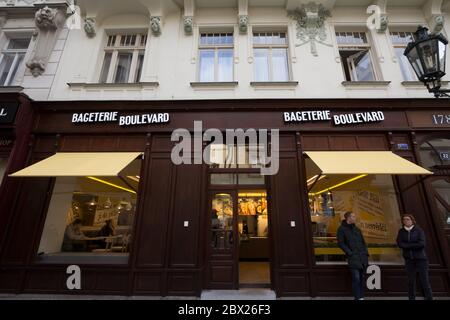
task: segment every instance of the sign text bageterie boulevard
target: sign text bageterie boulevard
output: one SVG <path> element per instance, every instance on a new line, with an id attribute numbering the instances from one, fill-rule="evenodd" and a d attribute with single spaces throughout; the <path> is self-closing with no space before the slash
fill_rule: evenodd
<path id="1" fill-rule="evenodd" d="M 283 118 L 285 123 L 301 123 L 305 122 L 326 121 L 333 121 L 333 124 L 337 126 L 340 125 L 347 125 L 364 123 L 379 122 L 383 121 L 385 119 L 383 111 L 374 111 L 353 113 L 337 114 L 331 115 L 331 110 L 317 110 L 315 111 L 305 111 L 283 112 Z"/>
<path id="2" fill-rule="evenodd" d="M 119 111 L 107 111 L 105 112 L 74 113 L 72 115 L 72 123 L 90 123 L 113 122 L 118 122 L 119 126 L 141 125 L 154 124 L 168 123 L 170 119 L 169 113 L 149 113 L 133 115 L 119 115 Z"/>

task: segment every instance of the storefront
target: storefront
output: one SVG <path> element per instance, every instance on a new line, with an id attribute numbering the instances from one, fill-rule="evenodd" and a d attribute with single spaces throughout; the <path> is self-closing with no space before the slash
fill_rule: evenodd
<path id="1" fill-rule="evenodd" d="M 12 216 L 13 207 L 15 198 L 20 182 L 16 180 L 7 179 L 6 175 L 26 166 L 29 150 L 30 132 L 33 119 L 32 111 L 29 98 L 21 92 L 22 87 L 3 87 L 0 91 L 0 196 L 0 248 L 2 248 L 7 236 L 7 226 Z"/>
<path id="2" fill-rule="evenodd" d="M 400 251 L 396 246 L 395 239 L 403 212 L 413 213 L 427 234 L 431 281 L 435 295 L 450 295 L 450 271 L 448 155 L 450 151 L 450 110 L 444 101 L 426 99 L 350 100 L 259 100 L 108 102 L 33 102 L 36 112 L 28 164 L 20 167 L 7 179 L 20 182 L 6 241 L 1 253 L 0 291 L 5 292 L 43 292 L 142 295 L 199 295 L 203 289 L 233 289 L 247 287 L 271 287 L 280 296 L 347 296 L 351 294 L 350 278 L 343 255 L 336 243 L 336 230 L 345 211 L 355 212 L 367 241 L 372 263 L 381 267 L 381 289 L 370 291 L 372 295 L 406 295 L 407 287 Z M 261 140 L 263 133 L 269 139 L 263 151 L 250 140 L 214 143 L 195 133 L 199 125 L 201 132 L 221 133 L 229 129 L 255 129 Z M 81 290 L 68 290 L 66 268 L 73 264 L 79 265 L 82 271 Z M 184 163 L 178 164 L 174 157 L 174 147 L 181 136 L 190 138 L 191 154 L 182 156 Z M 275 175 L 261 175 L 264 162 L 257 157 L 258 151 L 272 157 L 278 152 Z"/>

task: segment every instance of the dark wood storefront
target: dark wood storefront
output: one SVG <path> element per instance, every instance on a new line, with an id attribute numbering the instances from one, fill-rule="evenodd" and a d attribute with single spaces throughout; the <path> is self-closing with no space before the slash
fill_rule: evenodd
<path id="1" fill-rule="evenodd" d="M 278 174 L 267 177 L 265 187 L 269 196 L 271 286 L 279 296 L 351 296 L 350 276 L 345 265 L 318 265 L 314 263 L 311 223 L 307 195 L 303 151 L 391 151 L 418 164 L 418 144 L 432 133 L 440 136 L 449 135 L 450 124 L 434 125 L 431 120 L 432 114 L 449 114 L 450 110 L 443 101 L 425 99 L 421 100 L 394 99 L 390 100 L 270 100 L 111 102 L 46 102 L 32 103 L 37 112 L 31 135 L 26 135 L 31 139 L 28 164 L 47 158 L 57 152 L 116 152 L 135 151 L 144 153 L 134 234 L 128 264 L 118 265 L 96 264 L 80 264 L 82 271 L 81 290 L 70 291 L 66 287 L 66 264 L 48 264 L 37 262 L 36 258 L 54 182 L 53 178 L 6 178 L 7 184 L 18 184 L 17 189 L 11 188 L 16 196 L 9 195 L 10 209 L 2 212 L 1 221 L 6 221 L 0 250 L 0 291 L 15 293 L 56 293 L 142 295 L 198 295 L 206 288 L 236 288 L 236 276 L 232 266 L 234 257 L 230 256 L 211 262 L 211 256 L 208 252 L 210 195 L 209 168 L 205 164 L 173 165 L 170 155 L 174 144 L 170 138 L 172 130 L 179 128 L 193 129 L 194 120 L 203 120 L 203 129 L 214 128 L 221 130 L 239 128 L 280 129 L 280 165 Z M 400 211 L 412 213 L 427 233 L 431 284 L 435 295 L 450 295 L 450 252 L 449 233 L 434 211 L 428 183 L 417 176 L 394 176 Z M 383 122 L 340 126 L 334 126 L 328 121 L 297 123 L 284 123 L 283 111 L 318 110 L 324 109 L 337 113 L 369 111 L 384 111 L 385 118 Z M 71 117 L 74 112 L 94 112 L 99 111 L 118 111 L 124 114 L 140 114 L 146 112 L 169 112 L 171 121 L 166 124 L 120 127 L 116 123 L 72 124 Z M 404 267 L 384 265 L 382 269 L 382 289 L 368 292 L 372 295 L 405 295 L 407 287 Z M 26 166 L 24 162 L 18 167 L 8 168 L 8 174 Z M 213 278 L 224 286 L 214 286 Z M 189 228 L 183 224 L 189 220 Z"/>

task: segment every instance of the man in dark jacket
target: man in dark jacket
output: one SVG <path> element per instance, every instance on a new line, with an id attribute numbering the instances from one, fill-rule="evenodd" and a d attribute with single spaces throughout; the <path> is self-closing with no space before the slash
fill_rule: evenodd
<path id="1" fill-rule="evenodd" d="M 355 225 L 356 219 L 356 215 L 351 212 L 346 212 L 344 215 L 345 220 L 343 220 L 340 227 L 338 228 L 337 233 L 338 246 L 343 250 L 346 255 L 352 278 L 352 288 L 353 294 L 356 300 L 364 300 L 365 279 L 364 277 L 368 264 L 368 250 L 364 238 L 360 229 Z"/>
<path id="2" fill-rule="evenodd" d="M 403 256 L 405 260 L 405 265 L 408 277 L 408 284 L 409 300 L 415 300 L 416 288 L 416 274 L 419 273 L 419 275 L 425 299 L 432 300 L 432 290 L 429 282 L 428 269 L 428 259 L 425 252 L 425 246 L 426 244 L 424 231 L 417 225 L 414 216 L 405 213 L 402 217 L 402 221 L 403 227 L 399 230 L 397 238 L 397 244 L 402 250 Z"/>

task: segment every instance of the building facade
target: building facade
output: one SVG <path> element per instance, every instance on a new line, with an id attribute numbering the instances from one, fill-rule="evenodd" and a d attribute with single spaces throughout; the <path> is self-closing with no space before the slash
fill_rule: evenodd
<path id="1" fill-rule="evenodd" d="M 336 245 L 336 230 L 346 210 L 355 212 L 369 247 L 370 263 L 381 269 L 381 285 L 368 294 L 399 296 L 407 294 L 406 275 L 396 237 L 402 212 L 413 214 L 426 232 L 431 284 L 436 295 L 450 295 L 450 183 L 449 178 L 450 130 L 450 109 L 446 100 L 433 98 L 418 80 L 402 53 L 419 23 L 447 36 L 449 1 L 319 1 L 307 3 L 287 0 L 212 1 L 188 0 L 158 1 L 80 0 L 74 5 L 62 2 L 0 1 L 2 16 L 2 97 L 5 107 L 18 100 L 23 114 L 1 127 L 2 140 L 11 141 L 0 149 L 4 175 L 1 189 L 0 288 L 1 292 L 72 293 L 140 295 L 199 295 L 205 289 L 235 289 L 245 287 L 270 287 L 280 296 L 343 296 L 351 294 L 350 276 L 343 253 Z M 211 139 L 208 134 L 219 136 L 237 128 L 269 141 L 262 146 L 250 138 L 225 142 Z M 69 265 L 81 267 L 81 289 L 68 289 L 66 272 Z M 175 158 L 181 138 L 193 150 L 178 163 Z M 275 174 L 261 175 L 266 166 L 277 167 Z"/>

